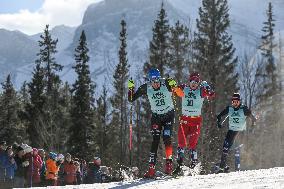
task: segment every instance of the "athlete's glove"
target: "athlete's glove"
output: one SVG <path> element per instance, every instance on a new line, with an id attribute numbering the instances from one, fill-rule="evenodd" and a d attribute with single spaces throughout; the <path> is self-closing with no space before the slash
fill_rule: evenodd
<path id="1" fill-rule="evenodd" d="M 134 81 L 132 79 L 128 81 L 128 87 L 129 89 L 133 89 L 135 86 Z"/>
<path id="2" fill-rule="evenodd" d="M 173 78 L 169 78 L 168 81 L 169 86 L 172 87 L 177 87 L 177 83 L 176 82 Z"/>
<path id="3" fill-rule="evenodd" d="M 200 85 L 202 86 L 200 87 L 204 87 L 206 90 L 210 91 L 211 89 L 210 85 L 205 81 L 202 81 Z"/>

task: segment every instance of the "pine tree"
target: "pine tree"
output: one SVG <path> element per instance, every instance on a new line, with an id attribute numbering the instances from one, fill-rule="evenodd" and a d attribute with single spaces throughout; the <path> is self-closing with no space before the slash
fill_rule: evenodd
<path id="1" fill-rule="evenodd" d="M 159 69 L 160 72 L 162 77 L 163 77 L 168 67 L 169 60 L 168 62 L 169 34 L 170 25 L 169 27 L 169 21 L 167 17 L 166 11 L 164 8 L 164 3 L 162 3 L 161 8 L 152 30 L 153 32 L 152 40 L 150 41 L 150 45 L 149 54 L 150 52 L 149 59 L 149 63 L 144 64 L 144 71 L 147 72 L 150 68 L 155 68 Z"/>
<path id="2" fill-rule="evenodd" d="M 61 87 L 61 81 L 58 72 L 62 70 L 63 66 L 57 63 L 54 56 L 57 52 L 56 48 L 58 40 L 54 40 L 51 36 L 49 30 L 49 25 L 46 25 L 46 29 L 45 27 L 44 32 L 40 37 L 40 40 L 38 41 L 40 49 L 40 52 L 37 54 L 38 58 L 35 62 L 40 64 L 44 71 L 45 75 L 44 79 L 46 84 L 45 91 L 47 99 L 45 117 L 45 123 L 47 126 L 48 132 L 51 134 L 52 138 L 56 138 L 58 132 L 60 134 L 60 123 L 61 119 L 56 119 L 61 117 L 61 110 L 62 108 L 60 104 L 60 96 L 59 91 Z M 50 143 L 50 148 L 54 148 L 56 144 L 56 140 L 52 140 Z"/>
<path id="3" fill-rule="evenodd" d="M 109 105 L 108 92 L 106 87 L 104 84 L 102 94 L 97 100 L 96 117 L 96 127 L 97 131 L 95 137 L 96 143 L 99 149 L 99 154 L 101 159 L 103 159 L 106 164 L 110 165 L 113 155 L 113 149 L 109 148 L 111 146 L 110 143 L 112 143 L 112 135 L 110 135 L 109 122 L 109 116 L 110 118 L 109 109 Z"/>
<path id="4" fill-rule="evenodd" d="M 22 140 L 23 134 L 22 130 L 20 126 L 20 120 L 18 114 L 20 107 L 19 98 L 16 91 L 15 90 L 12 83 L 10 73 L 7 77 L 5 82 L 1 84 L 2 86 L 3 93 L 1 94 L 0 101 L 0 131 L 0 135 L 1 139 L 5 140 L 10 144 L 16 141 L 19 142 Z"/>
<path id="5" fill-rule="evenodd" d="M 120 150 L 118 154 L 119 154 L 119 162 L 124 163 L 125 163 L 124 159 L 125 161 L 127 147 L 126 143 L 127 143 L 127 117 L 127 89 L 126 87 L 127 81 L 129 77 L 129 67 L 127 56 L 127 49 L 126 51 L 127 46 L 126 37 L 127 39 L 126 23 L 123 19 L 121 22 L 120 41 L 120 47 L 118 55 L 119 55 L 119 62 L 115 70 L 114 77 L 113 75 L 114 80 L 113 87 L 114 85 L 115 92 L 111 101 L 113 108 L 113 117 L 112 124 L 114 127 L 118 127 L 120 128 L 119 133 L 119 139 L 117 140 L 120 144 L 118 149 Z"/>
<path id="6" fill-rule="evenodd" d="M 268 9 L 266 13 L 267 17 L 267 21 L 263 23 L 264 25 L 262 29 L 263 33 L 261 39 L 261 43 L 260 48 L 263 60 L 262 68 L 260 74 L 257 76 L 261 78 L 257 86 L 261 89 L 257 99 L 259 107 L 266 112 L 261 116 L 263 117 L 258 124 L 262 126 L 261 135 L 259 143 L 261 144 L 259 160 L 259 167 L 264 168 L 274 166 L 276 166 L 278 161 L 278 146 L 273 143 L 267 143 L 267 139 L 273 141 L 279 132 L 277 128 L 281 123 L 279 122 L 281 117 L 281 98 L 281 94 L 280 90 L 281 88 L 279 83 L 280 79 L 278 73 L 278 69 L 275 57 L 274 56 L 274 49 L 276 46 L 274 34 L 275 23 L 272 4 L 271 1 L 268 5 Z M 268 152 L 263 149 L 272 149 L 273 152 Z"/>
<path id="7" fill-rule="evenodd" d="M 175 25 L 175 26 L 170 28 L 169 47 L 169 55 L 170 59 L 169 68 L 174 71 L 174 77 L 177 81 L 181 81 L 183 79 L 184 75 L 183 73 L 184 69 L 188 63 L 188 53 L 190 44 L 189 35 L 189 29 L 178 21 L 177 21 Z"/>
<path id="8" fill-rule="evenodd" d="M 44 30 L 44 32 L 40 37 L 41 40 L 38 41 L 40 49 L 40 52 L 36 55 L 40 58 L 36 60 L 36 63 L 39 63 L 44 69 L 45 73 L 45 77 L 47 84 L 47 91 L 48 95 L 52 93 L 52 91 L 54 83 L 58 83 L 59 81 L 59 77 L 56 72 L 61 71 L 63 67 L 59 64 L 57 64 L 54 56 L 57 52 L 56 48 L 58 40 L 59 39 L 53 40 L 52 38 L 49 31 L 49 25 L 46 25 L 46 27 Z"/>
<path id="9" fill-rule="evenodd" d="M 221 132 L 216 129 L 212 129 L 215 125 L 215 116 L 217 112 L 219 113 L 230 102 L 231 96 L 237 89 L 237 80 L 238 76 L 235 72 L 235 67 L 238 59 L 234 56 L 235 50 L 232 43 L 232 38 L 228 33 L 228 27 L 230 26 L 229 11 L 227 0 L 203 0 L 202 5 L 199 9 L 199 19 L 197 19 L 197 32 L 195 33 L 194 46 L 195 48 L 194 57 L 197 63 L 197 68 L 200 72 L 202 79 L 207 81 L 215 87 L 215 90 L 218 95 L 216 99 L 209 104 L 205 104 L 204 111 L 204 120 L 200 143 L 201 143 L 200 149 L 203 156 L 201 158 L 205 164 L 214 161 L 219 161 L 225 130 Z M 209 169 L 209 164 L 204 166 Z M 209 146 L 208 143 L 208 138 L 210 138 Z"/>
<path id="10" fill-rule="evenodd" d="M 34 147 L 47 148 L 49 147 L 49 143 L 48 139 L 52 138 L 51 137 L 48 132 L 47 129 L 45 122 L 45 110 L 47 99 L 45 93 L 45 88 L 44 71 L 40 64 L 36 62 L 36 67 L 34 68 L 33 75 L 31 82 L 28 83 L 28 91 L 30 98 L 30 102 L 26 104 L 24 115 L 25 120 L 27 120 L 28 124 L 27 133 L 28 133 L 31 144 Z"/>
<path id="11" fill-rule="evenodd" d="M 274 32 L 275 22 L 274 18 L 273 11 L 272 3 L 270 2 L 268 5 L 268 9 L 266 15 L 267 15 L 267 19 L 268 20 L 263 23 L 264 25 L 262 29 L 263 33 L 262 38 L 261 36 L 262 42 L 262 43 L 260 47 L 264 61 L 264 67 L 263 71 L 264 81 L 264 95 L 266 98 L 273 95 L 277 94 L 279 87 L 277 83 L 277 75 L 276 64 L 275 59 L 273 55 L 273 48 L 277 46 L 274 42 Z"/>
<path id="12" fill-rule="evenodd" d="M 77 157 L 81 157 L 89 159 L 92 158 L 94 146 L 93 130 L 94 126 L 93 120 L 94 112 L 94 92 L 95 86 L 92 82 L 90 76 L 90 72 L 88 63 L 89 61 L 88 51 L 85 32 L 82 31 L 79 42 L 79 44 L 75 50 L 75 55 L 76 65 L 73 67 L 78 76 L 76 80 L 71 89 L 72 93 L 72 104 L 70 112 L 71 118 L 71 126 L 69 130 L 69 139 L 68 144 L 70 152 Z"/>

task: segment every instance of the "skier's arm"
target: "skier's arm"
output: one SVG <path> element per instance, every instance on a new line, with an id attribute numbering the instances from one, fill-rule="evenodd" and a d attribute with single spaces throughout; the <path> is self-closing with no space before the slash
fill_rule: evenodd
<path id="1" fill-rule="evenodd" d="M 202 89 L 201 92 L 201 97 L 203 98 L 208 97 L 206 98 L 213 99 L 215 96 L 215 92 L 213 90 L 209 90 L 204 87 L 200 88 Z"/>
<path id="2" fill-rule="evenodd" d="M 252 113 L 250 109 L 246 106 L 244 106 L 244 112 L 245 116 L 250 117 L 253 123 L 255 123 L 257 119 L 255 117 Z"/>
<path id="3" fill-rule="evenodd" d="M 183 90 L 179 87 L 178 88 L 176 81 L 171 78 L 167 78 L 165 84 L 166 82 L 166 86 L 169 92 L 173 92 L 175 94 L 180 97 L 183 97 L 184 95 L 184 94 Z"/>
<path id="4" fill-rule="evenodd" d="M 217 121 L 220 122 L 222 117 L 223 116 L 227 115 L 229 112 L 229 106 L 227 106 L 222 112 L 217 115 Z"/>
<path id="5" fill-rule="evenodd" d="M 212 89 L 210 85 L 205 81 L 202 81 L 201 84 L 201 97 L 204 98 L 206 97 L 212 99 L 215 97 L 215 93 Z"/>
<path id="6" fill-rule="evenodd" d="M 128 101 L 131 102 L 135 101 L 136 100 L 143 95 L 147 95 L 147 85 L 146 83 L 142 85 L 141 85 L 135 93 L 134 88 L 130 88 L 128 92 Z"/>

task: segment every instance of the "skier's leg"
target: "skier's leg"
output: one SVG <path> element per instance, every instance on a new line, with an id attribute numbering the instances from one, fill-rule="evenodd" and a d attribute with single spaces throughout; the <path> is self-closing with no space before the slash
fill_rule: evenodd
<path id="1" fill-rule="evenodd" d="M 189 133 L 189 126 L 188 121 L 186 116 L 181 116 L 180 119 L 180 124 L 178 130 L 178 147 L 177 151 L 178 157 L 177 162 L 179 166 L 183 165 L 184 154 L 184 150 L 187 146 L 187 137 Z"/>
<path id="2" fill-rule="evenodd" d="M 165 147 L 166 161 L 166 165 L 165 170 L 166 174 L 172 174 L 172 168 L 173 170 L 172 161 L 172 150 L 173 152 L 172 143 L 172 126 L 174 122 L 174 112 L 170 112 L 166 115 L 165 120 L 165 121 L 163 124 L 164 128 L 163 131 L 163 140 Z"/>
<path id="3" fill-rule="evenodd" d="M 159 124 L 159 117 L 156 115 L 152 115 L 151 122 L 151 131 L 153 138 L 151 146 L 151 148 L 149 156 L 149 170 L 144 174 L 144 178 L 145 177 L 151 178 L 155 176 L 155 169 L 157 154 L 157 152 L 160 140 L 161 131 L 161 127 Z"/>
<path id="4" fill-rule="evenodd" d="M 229 130 L 227 133 L 223 146 L 223 150 L 221 158 L 220 168 L 223 169 L 225 168 L 227 160 L 227 157 L 230 149 L 234 142 L 234 140 L 238 133 L 238 131 L 235 131 Z"/>
<path id="5" fill-rule="evenodd" d="M 198 162 L 197 152 L 196 148 L 200 134 L 201 128 L 202 118 L 200 117 L 196 117 L 198 118 L 191 118 L 189 128 L 189 144 L 190 158 L 191 162 L 190 166 L 191 168 L 195 167 L 195 166 Z"/>
<path id="6" fill-rule="evenodd" d="M 239 171 L 240 169 L 240 148 L 238 147 L 236 148 L 235 149 L 235 171 Z"/>

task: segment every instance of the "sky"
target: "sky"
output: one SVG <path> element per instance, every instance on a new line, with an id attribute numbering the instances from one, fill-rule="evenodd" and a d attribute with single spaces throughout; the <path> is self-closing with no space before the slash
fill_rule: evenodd
<path id="1" fill-rule="evenodd" d="M 29 35 L 35 34 L 43 31 L 46 24 L 50 24 L 51 28 L 58 25 L 77 26 L 81 24 L 84 13 L 87 8 L 90 4 L 98 2 L 103 0 L 0 0 L 0 27 L 9 30 L 18 30 Z"/>

